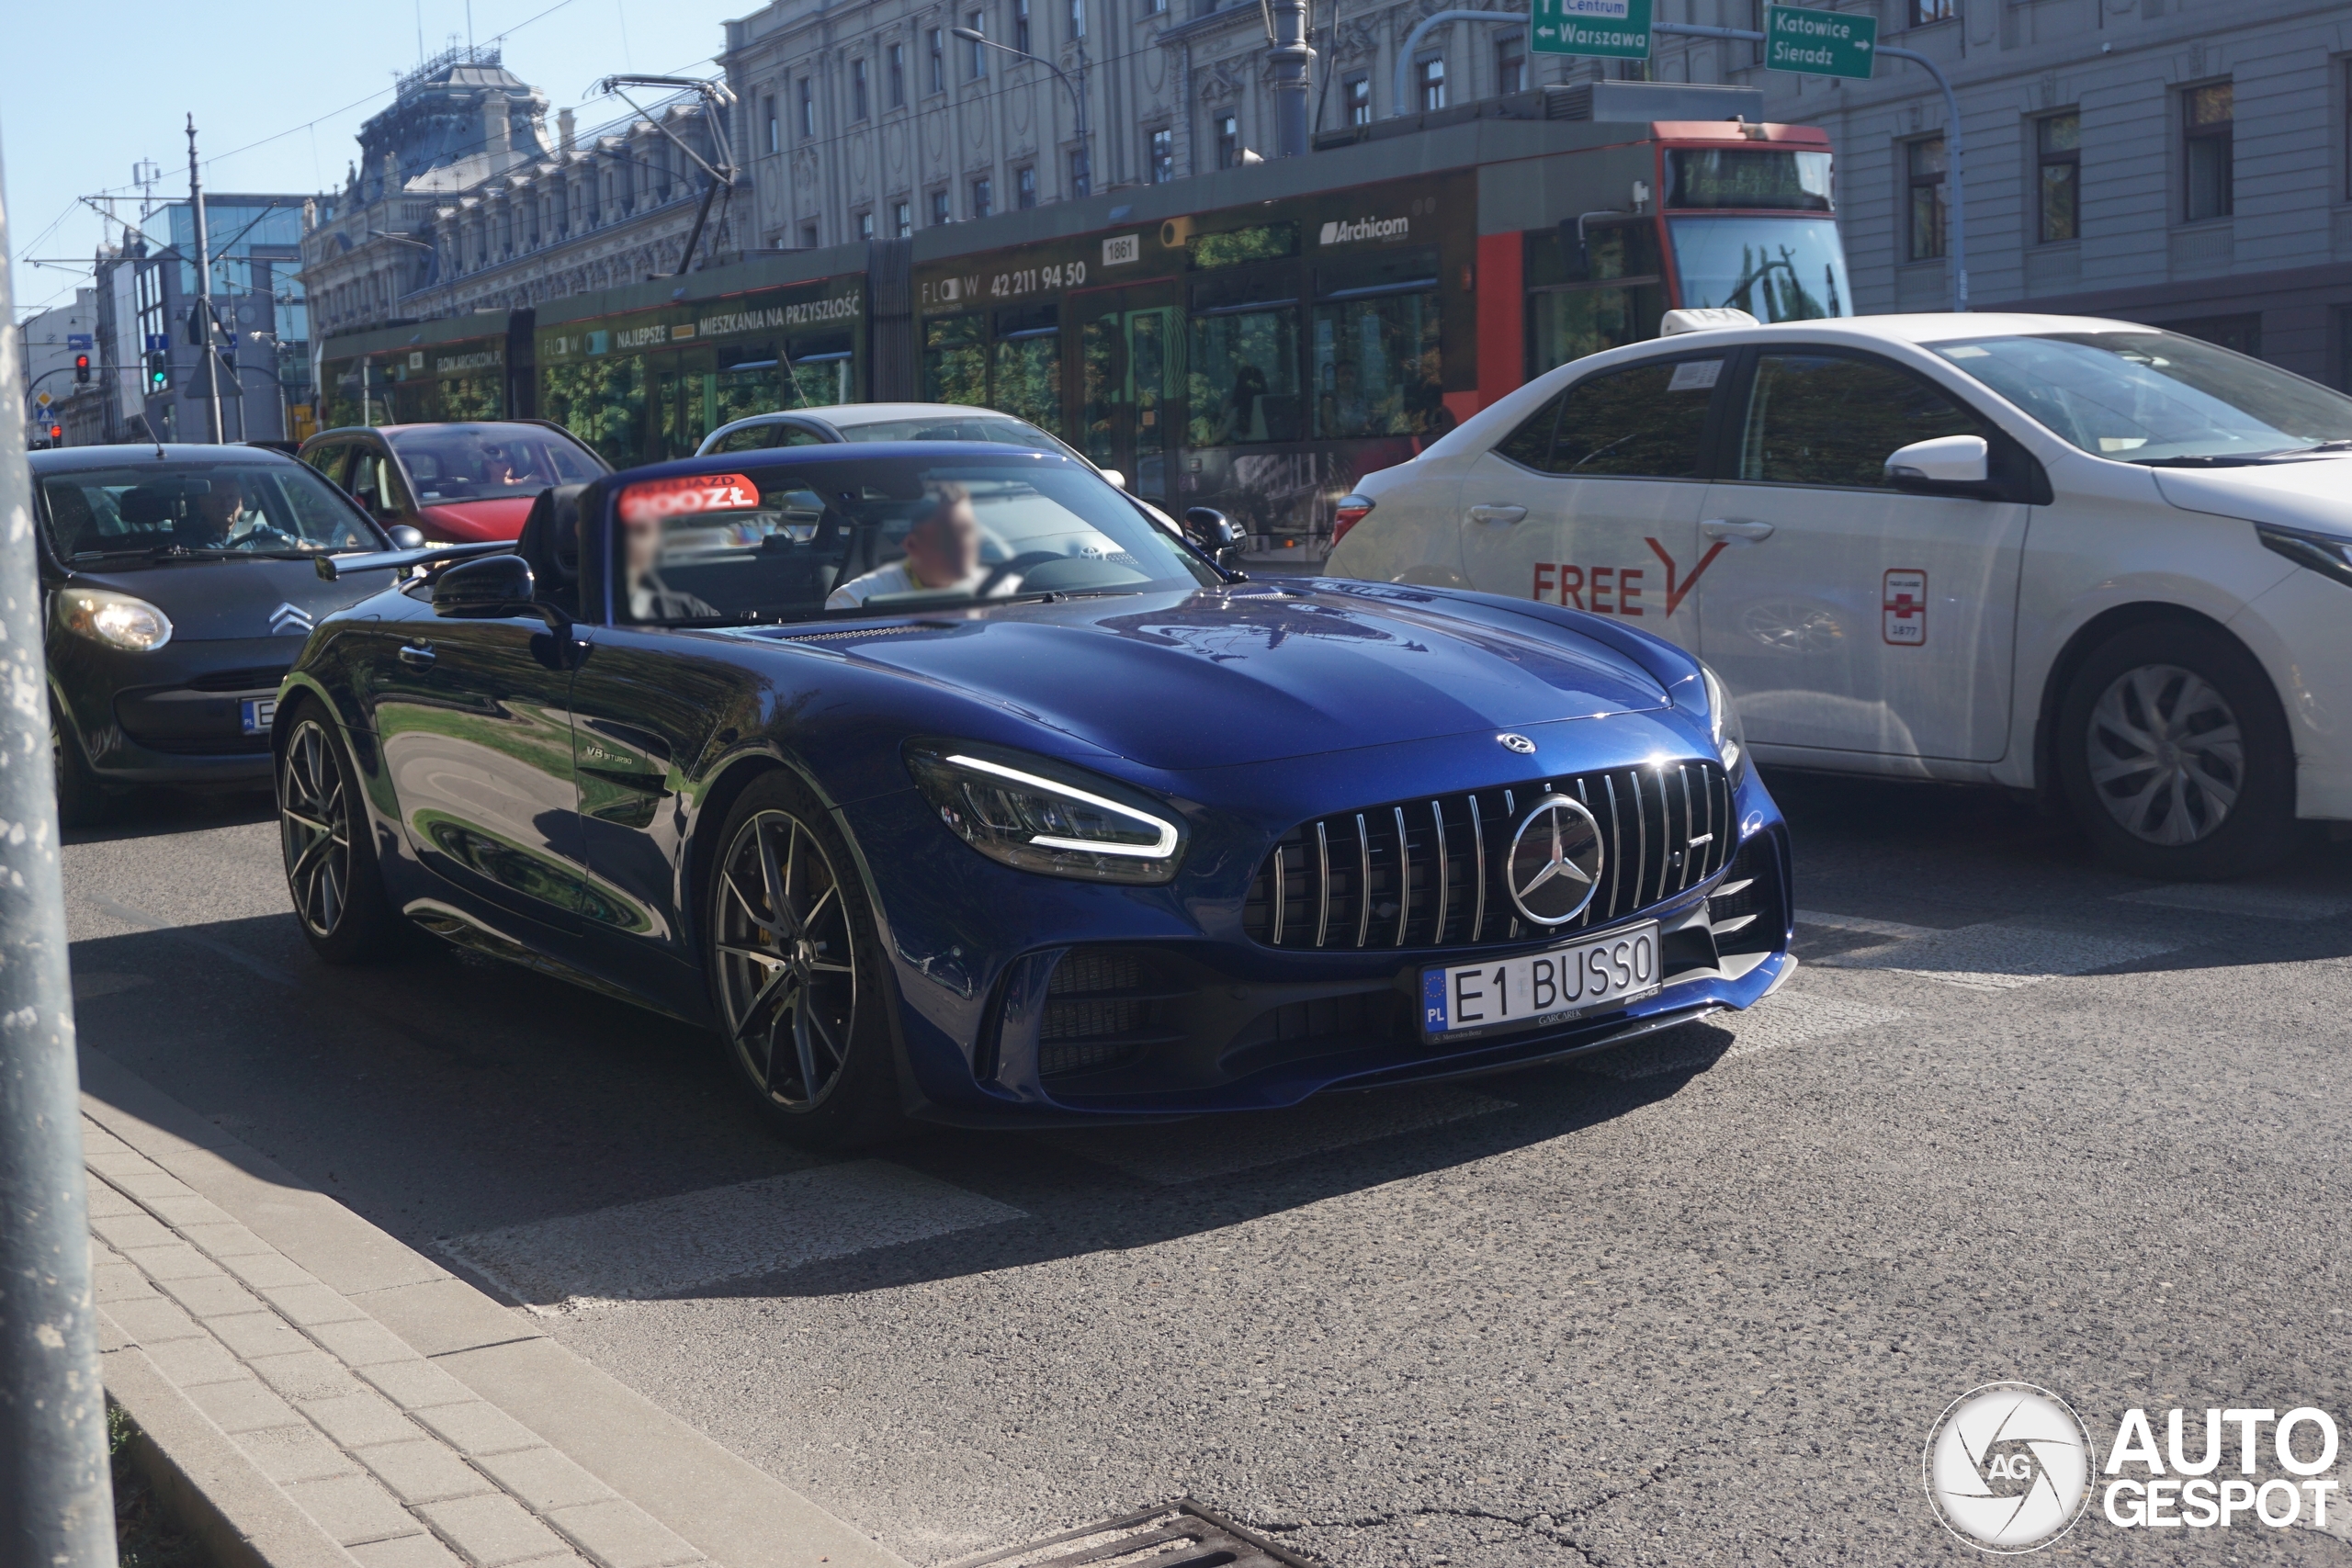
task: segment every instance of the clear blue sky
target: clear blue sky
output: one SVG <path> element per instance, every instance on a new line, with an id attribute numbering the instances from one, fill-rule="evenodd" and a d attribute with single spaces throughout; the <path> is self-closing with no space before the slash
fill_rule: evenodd
<path id="1" fill-rule="evenodd" d="M 9 0 L 0 65 L 0 137 L 17 318 L 71 299 L 88 279 L 26 258 L 88 258 L 107 227 L 76 196 L 130 190 L 133 162 L 149 158 L 162 166 L 161 199 L 184 198 L 187 190 L 186 116 L 195 113 L 208 191 L 306 192 L 340 187 L 360 123 L 389 103 L 394 77 L 418 62 L 420 29 L 427 54 L 468 35 L 468 0 L 338 0 L 266 6 L 224 0 Z M 611 73 L 710 75 L 726 18 L 756 11 L 761 0 L 471 0 L 473 39 L 481 43 L 503 32 L 505 66 L 548 95 L 551 139 L 556 108 L 577 106 L 584 127 L 628 112 L 616 99 L 591 100 L 595 79 Z"/>

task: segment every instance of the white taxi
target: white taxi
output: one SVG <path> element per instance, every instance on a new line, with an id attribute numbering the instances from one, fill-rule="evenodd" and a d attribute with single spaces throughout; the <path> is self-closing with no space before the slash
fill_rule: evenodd
<path id="1" fill-rule="evenodd" d="M 1671 335 L 1560 366 L 1465 422 L 1409 463 L 1367 476 L 1342 503 L 1329 575 L 1461 587 L 1624 619 L 1696 652 L 1729 687 L 1755 757 L 1792 767 L 2056 790 L 2106 859 L 2136 875 L 2211 880 L 2261 870 L 2292 851 L 2301 820 L 2352 821 L 2352 397 L 2203 342 L 2119 321 L 2025 314 L 1934 314 L 1716 326 L 1670 313 Z"/>

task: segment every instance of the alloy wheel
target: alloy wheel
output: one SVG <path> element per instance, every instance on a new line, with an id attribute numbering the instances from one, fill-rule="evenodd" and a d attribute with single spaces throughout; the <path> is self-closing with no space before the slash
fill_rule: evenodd
<path id="1" fill-rule="evenodd" d="M 2101 804 L 2119 825 L 2140 840 L 2160 846 L 2188 846 L 2220 829 L 2245 788 L 2245 744 L 2236 716 L 2216 687 L 2191 670 L 2167 664 L 2146 664 L 2125 671 L 2110 683 L 2092 708 L 2087 737 L 2089 782 Z"/>
<path id="2" fill-rule="evenodd" d="M 317 719 L 304 719 L 290 736 L 280 769 L 279 807 L 283 856 L 295 908 L 307 928 L 319 938 L 332 937 L 343 918 L 349 898 L 351 864 L 351 807 L 343 771 L 333 752 L 334 741 Z"/>
<path id="3" fill-rule="evenodd" d="M 720 861 L 716 927 L 720 996 L 729 1039 L 743 1069 L 773 1102 L 787 1110 L 808 1111 L 825 1100 L 842 1079 L 856 1020 L 857 996 L 853 925 L 837 871 L 824 847 L 799 819 L 785 810 L 762 810 L 741 824 Z"/>

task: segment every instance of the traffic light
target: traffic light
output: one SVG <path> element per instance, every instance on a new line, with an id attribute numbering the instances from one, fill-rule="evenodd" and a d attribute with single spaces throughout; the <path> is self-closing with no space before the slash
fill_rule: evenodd
<path id="1" fill-rule="evenodd" d="M 167 390 L 169 387 L 168 354 L 154 351 L 147 355 L 147 389 L 150 394 L 159 394 Z"/>
<path id="2" fill-rule="evenodd" d="M 75 356 L 74 364 L 74 379 L 78 384 L 86 384 L 91 380 L 90 365 L 90 356 L 86 354 L 80 354 Z"/>
<path id="3" fill-rule="evenodd" d="M 49 435 L 52 447 L 62 445 L 62 428 L 61 423 L 52 423 L 49 430 Z"/>

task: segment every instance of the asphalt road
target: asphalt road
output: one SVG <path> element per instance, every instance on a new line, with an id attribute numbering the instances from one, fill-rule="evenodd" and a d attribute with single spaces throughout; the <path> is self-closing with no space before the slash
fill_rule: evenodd
<path id="1" fill-rule="evenodd" d="M 704 1037 L 542 977 L 447 951 L 363 972 L 319 966 L 288 915 L 266 803 L 144 800 L 119 826 L 70 841 L 65 862 L 83 1037 L 405 1240 L 506 1289 L 578 1352 L 924 1566 L 1191 1494 L 1330 1565 L 1974 1562 L 1934 1520 L 1921 1493 L 1921 1444 L 1946 1404 L 1991 1379 L 2030 1380 L 2070 1400 L 2103 1456 L 2126 1407 L 2227 1406 L 2348 1408 L 2346 1049 L 2352 1044 L 2352 850 L 2315 851 L 2292 874 L 2218 893 L 2146 888 L 2092 868 L 2067 830 L 1986 793 L 1780 777 L 1799 843 L 1804 968 L 1781 996 L 1726 1028 L 1697 1025 L 1605 1057 L 1445 1089 L 1339 1098 L 1287 1113 L 1109 1134 L 928 1134 L 848 1163 L 797 1156 L 741 1109 Z M 2082 1562 L 2352 1562 L 2351 1501 L 2319 1532 L 2304 1528 L 2124 1531 L 2088 1517 L 2054 1551 Z M 681 1233 L 713 1269 L 764 1270 L 695 1286 Z"/>

